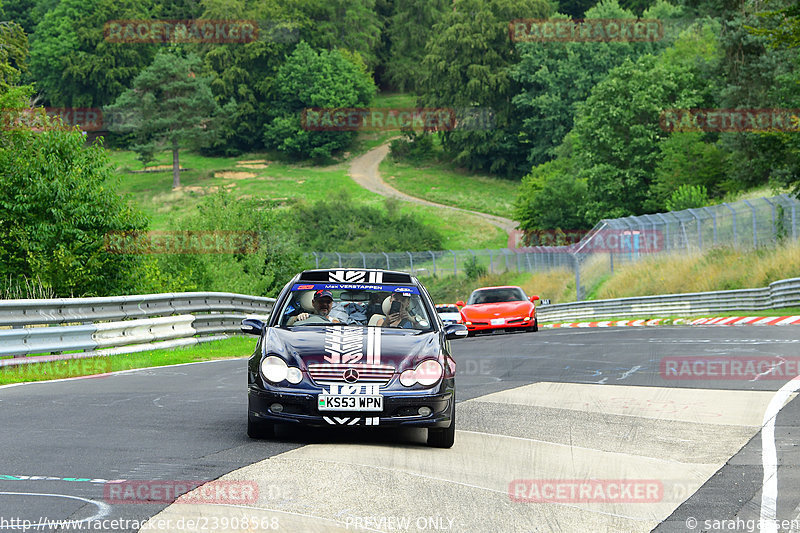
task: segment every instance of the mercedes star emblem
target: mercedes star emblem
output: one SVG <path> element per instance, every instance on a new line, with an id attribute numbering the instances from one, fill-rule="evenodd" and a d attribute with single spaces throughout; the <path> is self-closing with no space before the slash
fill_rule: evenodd
<path id="1" fill-rule="evenodd" d="M 359 378 L 359 374 L 356 369 L 349 368 L 343 372 L 343 376 L 344 380 L 348 383 L 352 383 L 356 382 Z"/>

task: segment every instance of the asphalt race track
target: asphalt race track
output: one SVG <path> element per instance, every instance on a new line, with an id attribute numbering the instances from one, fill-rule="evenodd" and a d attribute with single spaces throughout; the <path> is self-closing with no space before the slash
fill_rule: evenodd
<path id="1" fill-rule="evenodd" d="M 723 358 L 798 357 L 800 327 L 688 327 L 559 329 L 452 341 L 458 364 L 456 445 L 450 450 L 426 448 L 424 430 L 327 430 L 280 427 L 275 441 L 252 441 L 246 437 L 246 360 L 241 359 L 132 371 L 102 377 L 0 387 L 0 531 L 50 531 L 36 525 L 59 520 L 83 521 L 64 531 L 89 530 L 90 520 L 104 520 L 108 531 L 180 531 L 454 531 L 458 532 L 585 531 L 755 531 L 763 509 L 762 422 L 774 394 L 793 377 L 746 379 L 673 379 L 662 372 L 664 358 L 708 356 Z M 777 456 L 777 520 L 786 522 L 777 531 L 800 530 L 800 407 L 791 399 L 775 417 L 774 444 Z M 256 494 L 245 503 L 190 497 L 203 487 L 170 505 L 165 498 L 114 500 L 114 488 L 140 481 L 204 482 L 219 479 L 230 487 L 256 487 Z M 569 493 L 577 486 L 602 492 Z"/>

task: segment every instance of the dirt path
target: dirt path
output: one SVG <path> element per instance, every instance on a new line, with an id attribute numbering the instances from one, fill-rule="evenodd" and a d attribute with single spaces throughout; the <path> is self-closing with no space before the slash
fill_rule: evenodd
<path id="1" fill-rule="evenodd" d="M 517 225 L 515 221 L 498 216 L 440 204 L 405 194 L 386 183 L 380 176 L 378 169 L 380 163 L 389 154 L 389 144 L 387 143 L 371 150 L 355 159 L 351 162 L 349 173 L 353 180 L 366 189 L 386 197 L 393 197 L 401 200 L 429 206 L 450 209 L 478 216 L 495 226 L 500 228 L 510 235 Z"/>

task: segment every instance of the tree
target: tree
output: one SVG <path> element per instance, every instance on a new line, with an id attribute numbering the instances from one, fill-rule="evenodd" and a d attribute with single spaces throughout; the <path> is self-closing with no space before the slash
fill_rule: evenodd
<path id="1" fill-rule="evenodd" d="M 36 27 L 36 37 L 31 46 L 30 69 L 46 104 L 57 107 L 99 107 L 112 103 L 125 89 L 139 72 L 151 62 L 157 49 L 157 45 L 141 43 L 116 43 L 105 40 L 104 26 L 109 20 L 151 18 L 149 1 L 127 0 L 61 0 L 53 10 L 47 12 Z"/>
<path id="2" fill-rule="evenodd" d="M 551 5 L 543 0 L 455 0 L 440 23 L 435 26 L 433 34 L 426 48 L 427 53 L 423 61 L 424 73 L 420 85 L 422 105 L 433 107 L 465 108 L 480 107 L 491 109 L 495 117 L 495 127 L 470 130 L 462 129 L 446 132 L 443 137 L 443 148 L 456 162 L 472 170 L 481 170 L 516 178 L 526 173 L 529 167 L 521 135 L 522 121 L 510 102 L 520 88 L 511 75 L 511 67 L 520 60 L 517 50 L 509 38 L 509 22 L 516 19 L 548 17 Z"/>
<path id="3" fill-rule="evenodd" d="M 274 105 L 276 117 L 265 128 L 264 136 L 266 144 L 295 158 L 313 158 L 322 160 L 331 157 L 332 153 L 347 146 L 356 135 L 353 131 L 314 131 L 302 128 L 301 115 L 305 108 L 349 108 L 366 106 L 374 96 L 376 88 L 364 65 L 357 65 L 357 56 L 336 50 L 330 52 L 323 50 L 316 52 L 306 42 L 301 42 L 278 72 L 274 92 L 275 98 Z"/>
<path id="4" fill-rule="evenodd" d="M 684 184 L 674 191 L 669 199 L 666 203 L 666 207 L 668 211 L 675 211 L 703 207 L 708 203 L 708 195 L 705 187 L 697 185 L 690 185 Z"/>
<path id="5" fill-rule="evenodd" d="M 19 82 L 21 76 L 27 69 L 26 61 L 28 53 L 28 40 L 26 35 L 21 26 L 13 22 L 0 22 L 0 90 L 7 90 L 13 85 Z"/>
<path id="6" fill-rule="evenodd" d="M 450 0 L 397 0 L 394 4 L 394 10 L 389 21 L 386 31 L 389 41 L 389 56 L 386 66 L 387 80 L 395 90 L 416 92 L 423 73 L 422 66 L 426 44 L 433 33 L 434 26 L 442 20 L 447 8 L 450 4 Z"/>
<path id="7" fill-rule="evenodd" d="M 541 230 L 580 230 L 588 227 L 584 215 L 584 207 L 587 197 L 587 186 L 585 180 L 577 178 L 570 158 L 561 158 L 534 167 L 529 174 L 523 177 L 514 205 L 513 218 L 519 222 L 519 228 L 529 233 Z"/>
<path id="8" fill-rule="evenodd" d="M 657 57 L 646 55 L 639 58 L 635 63 L 629 60 L 614 69 L 593 89 L 589 98 L 579 108 L 575 123 L 575 150 L 578 155 L 579 176 L 587 180 L 589 199 L 587 207 L 587 220 L 594 221 L 643 213 L 653 175 L 659 159 L 658 144 L 669 135 L 659 125 L 662 110 L 673 108 L 712 107 L 715 84 L 707 82 L 708 73 L 719 59 L 719 50 L 714 37 L 715 25 L 707 24 L 683 31 L 677 42 Z"/>
<path id="9" fill-rule="evenodd" d="M 51 122 L 43 115 L 43 132 L 33 132 L 23 124 L 16 128 L 0 131 L 0 277 L 18 283 L 24 279 L 38 279 L 45 287 L 64 297 L 70 296 L 124 294 L 131 288 L 141 257 L 111 254 L 105 247 L 105 237 L 110 232 L 143 230 L 147 224 L 145 216 L 115 193 L 113 170 L 106 151 L 99 145 L 87 145 L 80 131 L 67 129 Z M 22 87 L 0 94 L 0 104 L 5 109 L 25 110 L 32 91 L 31 87 Z"/>
<path id="10" fill-rule="evenodd" d="M 523 117 L 523 129 L 521 133 L 529 150 L 528 161 L 535 166 L 553 158 L 556 148 L 572 128 L 577 106 L 587 98 L 592 88 L 607 75 L 612 68 L 618 66 L 627 58 L 634 60 L 642 54 L 659 51 L 667 46 L 668 39 L 651 42 L 521 42 L 516 44 L 521 57 L 520 62 L 512 67 L 511 75 L 520 85 L 521 89 L 513 98 L 514 106 Z M 584 19 L 636 18 L 633 13 L 620 7 L 616 0 L 607 0 L 586 11 Z M 652 10 L 657 16 L 648 11 L 644 18 L 656 18 L 663 20 L 679 16 L 681 10 L 660 1 Z M 552 19 L 566 18 L 560 14 Z"/>
<path id="11" fill-rule="evenodd" d="M 725 154 L 715 143 L 709 142 L 704 138 L 705 134 L 698 132 L 674 132 L 659 144 L 659 160 L 656 166 L 654 179 L 651 185 L 646 203 L 647 210 L 663 211 L 674 192 L 684 185 L 703 187 L 714 195 L 719 196 L 723 193 L 722 186 L 725 176 Z"/>
<path id="12" fill-rule="evenodd" d="M 108 106 L 104 111 L 105 116 L 122 118 L 117 126 L 120 131 L 134 131 L 138 143 L 131 148 L 139 154 L 144 163 L 159 149 L 171 149 L 173 156 L 173 189 L 180 187 L 179 148 L 196 148 L 211 143 L 219 134 L 219 121 L 220 109 L 213 97 L 207 79 L 197 74 L 200 70 L 200 59 L 192 53 L 185 58 L 168 52 L 161 52 L 155 58 L 152 64 L 140 73 L 133 81 L 133 88 L 125 91 L 112 106 Z"/>

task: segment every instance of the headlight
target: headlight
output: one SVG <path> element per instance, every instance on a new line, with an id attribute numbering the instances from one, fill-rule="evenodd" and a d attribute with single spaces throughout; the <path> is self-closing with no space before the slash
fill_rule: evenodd
<path id="1" fill-rule="evenodd" d="M 264 377 L 271 382 L 278 383 L 287 379 L 289 368 L 286 362 L 281 358 L 274 356 L 269 356 L 262 361 L 261 366 L 261 370 Z"/>
<path id="2" fill-rule="evenodd" d="M 441 365 L 437 360 L 430 359 L 422 362 L 414 369 L 408 369 L 401 373 L 400 382 L 403 386 L 410 387 L 417 383 L 425 387 L 429 387 L 437 383 L 441 378 L 443 374 L 443 370 Z"/>
<path id="3" fill-rule="evenodd" d="M 298 384 L 303 378 L 302 373 L 300 369 L 295 367 L 289 367 L 288 370 L 286 379 L 292 384 Z"/>

